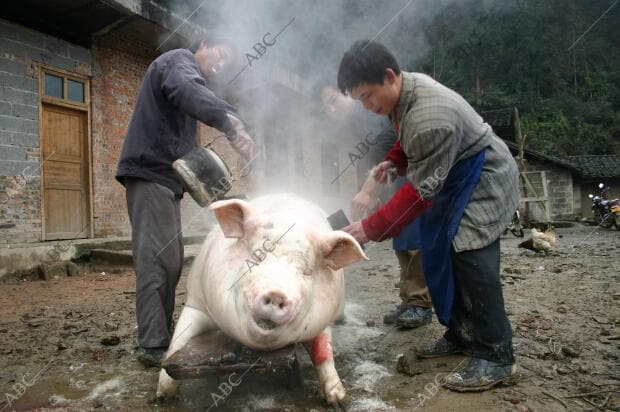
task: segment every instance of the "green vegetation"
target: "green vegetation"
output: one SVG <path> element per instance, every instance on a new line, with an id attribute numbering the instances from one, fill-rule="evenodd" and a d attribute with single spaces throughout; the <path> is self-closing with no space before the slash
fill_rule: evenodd
<path id="1" fill-rule="evenodd" d="M 555 155 L 620 154 L 620 3 L 615 5 L 569 52 L 571 45 L 615 2 L 608 0 L 520 0 L 512 2 L 496 1 L 489 6 L 489 1 L 476 0 L 453 3 L 436 16 L 425 30 L 432 50 L 421 60 L 414 61 L 409 67 L 433 75 L 438 80 L 461 93 L 481 111 L 516 105 L 520 112 L 524 134 L 528 135 L 526 147 Z"/>

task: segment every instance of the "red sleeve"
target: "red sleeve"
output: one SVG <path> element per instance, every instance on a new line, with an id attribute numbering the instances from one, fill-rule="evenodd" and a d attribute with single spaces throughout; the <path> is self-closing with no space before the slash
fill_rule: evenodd
<path id="1" fill-rule="evenodd" d="M 386 156 L 385 155 L 384 161 L 391 160 L 395 165 L 397 169 L 398 175 L 402 176 L 406 174 L 407 164 L 408 164 L 406 155 L 402 150 L 400 144 L 400 140 L 396 140 L 395 144 L 392 147 Z"/>
<path id="2" fill-rule="evenodd" d="M 409 182 L 401 187 L 391 199 L 381 208 L 376 212 L 362 221 L 363 229 L 370 240 L 379 241 L 394 237 L 400 233 L 402 229 L 423 213 L 431 204 L 431 200 L 423 199 Z"/>

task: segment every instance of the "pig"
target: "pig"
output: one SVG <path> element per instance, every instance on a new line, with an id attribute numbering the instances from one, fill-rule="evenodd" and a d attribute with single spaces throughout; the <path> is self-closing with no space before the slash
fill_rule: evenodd
<path id="1" fill-rule="evenodd" d="M 345 390 L 334 365 L 330 325 L 339 317 L 344 305 L 344 281 L 343 268 L 359 260 L 368 259 L 355 239 L 345 232 L 332 230 L 323 211 L 315 205 L 293 194 L 277 194 L 259 197 L 249 202 L 235 199 L 214 202 L 209 207 L 214 213 L 219 224 L 211 230 L 194 262 L 187 280 L 187 300 L 177 323 L 166 358 L 184 346 L 191 338 L 207 331 L 219 329 L 231 338 L 255 350 L 275 350 L 300 341 L 308 351 L 317 372 L 322 393 L 329 404 L 341 402 L 345 396 Z M 163 398 L 175 396 L 179 385 L 161 368 L 156 396 Z"/>

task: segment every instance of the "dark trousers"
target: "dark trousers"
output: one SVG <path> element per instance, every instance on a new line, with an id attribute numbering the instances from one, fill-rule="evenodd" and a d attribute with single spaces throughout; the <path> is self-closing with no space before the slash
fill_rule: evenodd
<path id="1" fill-rule="evenodd" d="M 134 178 L 125 178 L 127 205 L 132 231 L 132 249 L 136 278 L 136 312 L 138 327 L 138 342 L 140 346 L 146 348 L 167 347 L 171 341 L 173 313 L 175 305 L 175 292 L 181 273 L 183 258 L 183 251 L 180 210 L 180 199 L 169 189 L 156 183 Z"/>
<path id="2" fill-rule="evenodd" d="M 455 295 L 451 319 L 445 337 L 450 341 L 473 350 L 473 356 L 502 364 L 510 364 L 514 363 L 511 326 L 506 314 L 499 274 L 500 264 L 500 243 L 499 239 L 481 249 L 460 252 L 456 252 L 452 248 L 452 261 L 455 280 Z"/>

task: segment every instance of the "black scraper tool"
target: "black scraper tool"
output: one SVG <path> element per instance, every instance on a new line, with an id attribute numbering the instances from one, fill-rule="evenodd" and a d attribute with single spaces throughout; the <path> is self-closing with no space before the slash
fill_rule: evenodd
<path id="1" fill-rule="evenodd" d="M 340 209 L 326 218 L 333 230 L 339 230 L 349 225 L 351 223 L 346 216 L 342 209 Z"/>
<path id="2" fill-rule="evenodd" d="M 350 223 L 348 219 L 342 209 L 340 209 L 326 218 L 333 230 L 339 230 L 349 225 Z M 365 250 L 365 246 L 360 244 L 362 250 Z"/>

